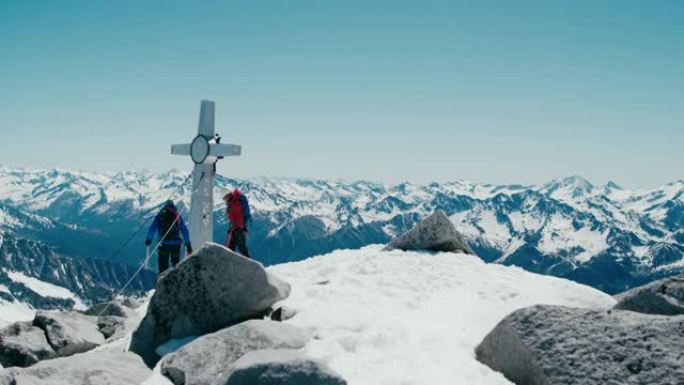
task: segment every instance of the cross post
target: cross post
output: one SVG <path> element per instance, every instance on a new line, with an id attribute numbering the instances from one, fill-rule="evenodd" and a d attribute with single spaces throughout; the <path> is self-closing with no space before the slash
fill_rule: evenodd
<path id="1" fill-rule="evenodd" d="M 171 153 L 175 155 L 189 155 L 194 162 L 193 179 L 191 194 L 191 206 L 189 219 L 190 237 L 194 249 L 198 250 L 206 243 L 213 240 L 213 215 L 214 203 L 213 196 L 214 178 L 216 171 L 216 162 L 221 158 L 227 156 L 241 156 L 241 146 L 232 144 L 209 143 L 215 136 L 214 122 L 215 103 L 212 101 L 202 100 L 201 105 L 197 136 L 188 144 L 177 144 L 171 146 Z"/>

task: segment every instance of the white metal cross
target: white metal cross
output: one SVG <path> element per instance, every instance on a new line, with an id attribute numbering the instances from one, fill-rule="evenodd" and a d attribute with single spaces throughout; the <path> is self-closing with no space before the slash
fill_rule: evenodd
<path id="1" fill-rule="evenodd" d="M 205 244 L 213 239 L 213 183 L 216 170 L 215 165 L 218 160 L 225 156 L 236 156 L 241 155 L 241 146 L 232 144 L 209 143 L 215 136 L 214 120 L 215 102 L 203 100 L 201 104 L 198 131 L 197 135 L 190 144 L 177 144 L 171 146 L 171 153 L 178 155 L 190 155 L 195 164 L 193 172 L 193 182 L 191 196 L 191 206 L 189 222 L 190 228 L 190 236 L 194 249 L 197 250 Z"/>

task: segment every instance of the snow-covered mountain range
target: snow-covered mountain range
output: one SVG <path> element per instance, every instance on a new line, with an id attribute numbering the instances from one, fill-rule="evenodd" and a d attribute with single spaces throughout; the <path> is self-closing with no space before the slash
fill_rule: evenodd
<path id="1" fill-rule="evenodd" d="M 613 183 L 598 187 L 579 177 L 568 177 L 537 186 L 480 184 L 461 181 L 444 183 L 387 185 L 363 181 L 351 182 L 298 179 L 263 178 L 240 180 L 218 176 L 216 182 L 215 239 L 220 242 L 225 238 L 226 225 L 220 200 L 224 192 L 237 186 L 248 195 L 254 215 L 249 242 L 252 254 L 266 264 L 297 260 L 342 248 L 356 248 L 375 243 L 382 243 L 411 227 L 416 221 L 437 209 L 443 209 L 479 256 L 486 261 L 519 266 L 531 271 L 569 278 L 613 294 L 654 279 L 684 271 L 684 181 L 677 181 L 652 190 L 627 190 Z M 0 167 L 0 231 L 43 243 L 59 254 L 94 259 L 107 259 L 136 230 L 144 226 L 159 206 L 174 190 L 182 208 L 189 206 L 191 180 L 180 186 L 189 174 L 176 170 L 159 174 L 147 172 L 92 173 L 60 170 L 32 170 Z M 143 236 L 146 229 L 142 228 L 128 247 L 111 259 L 116 262 L 137 263 L 144 257 Z"/>

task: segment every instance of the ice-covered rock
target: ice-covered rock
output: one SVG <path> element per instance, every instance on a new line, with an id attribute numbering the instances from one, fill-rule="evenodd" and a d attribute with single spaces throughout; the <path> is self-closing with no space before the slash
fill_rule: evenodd
<path id="1" fill-rule="evenodd" d="M 242 323 L 199 338 L 187 344 L 175 352 L 164 357 L 161 364 L 161 372 L 170 379 L 176 385 L 211 385 L 225 371 L 228 366 L 249 351 L 268 349 L 296 349 L 303 348 L 309 339 L 309 332 L 304 329 L 278 322 L 262 320 L 251 320 Z"/>
<path id="2" fill-rule="evenodd" d="M 138 356 L 134 354 L 115 349 L 102 349 L 100 350 L 74 356 L 53 359 L 40 362 L 28 368 L 12 368 L 0 371 L 0 385 L 124 385 L 139 384 L 149 376 L 151 372 Z"/>
<path id="3" fill-rule="evenodd" d="M 684 379 L 684 316 L 671 317 L 641 314 L 617 310 L 591 310 L 567 307 L 539 305 L 514 311 L 501 321 L 485 338 L 476 349 L 477 359 L 491 368 L 502 373 L 510 380 L 518 385 L 613 384 L 635 385 L 640 384 L 661 385 L 678 383 L 674 379 Z"/>
<path id="4" fill-rule="evenodd" d="M 14 367 L 12 366 L 24 367 L 32 365 L 43 359 L 55 358 L 57 354 L 53 349 L 48 342 L 44 331 L 28 322 L 16 322 L 0 330 L 0 364 L 3 367 Z"/>
<path id="5" fill-rule="evenodd" d="M 460 252 L 468 254 L 474 254 L 470 247 L 468 246 L 453 224 L 442 210 L 437 210 L 431 215 L 424 219 L 414 226 L 411 230 L 392 240 L 385 248 L 385 250 L 392 250 L 396 249 L 405 250 L 418 250 L 437 251 Z"/>
<path id="6" fill-rule="evenodd" d="M 615 307 L 616 309 L 627 310 L 643 313 L 651 314 L 674 315 L 680 315 L 684 314 L 684 275 L 680 275 L 652 282 L 652 283 L 639 287 L 633 289 L 616 296 L 618 302 Z"/>
<path id="7" fill-rule="evenodd" d="M 213 385 L 339 385 L 347 385 L 346 380 L 336 373 L 325 364 L 319 361 L 307 357 L 299 351 L 293 350 L 257 350 L 245 354 L 230 367 Z"/>
<path id="8" fill-rule="evenodd" d="M 261 318 L 268 312 L 274 303 L 287 297 L 290 291 L 290 285 L 267 273 L 259 262 L 244 257 L 220 245 L 209 243 L 192 256 L 186 259 L 174 269 L 168 271 L 159 278 L 155 292 L 151 299 L 145 316 L 133 335 L 130 347 L 131 351 L 139 353 L 150 367 L 160 360 L 154 349 L 168 340 L 207 334 L 252 318 Z"/>
<path id="9" fill-rule="evenodd" d="M 33 321 L 33 326 L 43 329 L 52 348 L 61 356 L 66 356 L 91 350 L 105 342 L 103 334 L 98 329 L 95 317 L 88 316 L 74 312 L 44 311 L 38 311 Z"/>

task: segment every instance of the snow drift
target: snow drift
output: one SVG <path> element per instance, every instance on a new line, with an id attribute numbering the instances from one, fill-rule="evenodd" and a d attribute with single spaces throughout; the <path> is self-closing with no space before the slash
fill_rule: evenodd
<path id="1" fill-rule="evenodd" d="M 511 384 L 503 376 L 475 360 L 475 348 L 500 320 L 516 309 L 537 304 L 547 304 L 594 308 L 608 308 L 616 304 L 613 298 L 597 290 L 562 279 L 528 273 L 519 268 L 485 263 L 475 256 L 450 253 L 426 253 L 397 251 L 381 252 L 381 246 L 370 246 L 359 250 L 342 250 L 303 261 L 269 267 L 268 271 L 293 285 L 291 296 L 280 304 L 296 309 L 297 313 L 288 323 L 312 329 L 315 336 L 304 349 L 307 355 L 325 361 L 352 385 L 408 384 Z"/>

